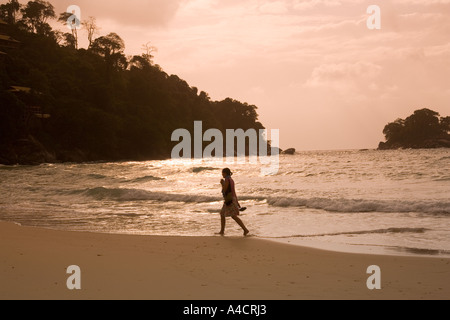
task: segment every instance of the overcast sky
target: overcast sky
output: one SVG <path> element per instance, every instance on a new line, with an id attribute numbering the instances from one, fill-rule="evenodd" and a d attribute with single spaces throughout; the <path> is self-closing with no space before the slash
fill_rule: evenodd
<path id="1" fill-rule="evenodd" d="M 118 33 L 125 41 L 127 54 L 140 54 L 142 44 L 151 41 L 158 49 L 155 60 L 168 74 L 177 74 L 191 85 L 209 93 L 214 100 L 230 97 L 259 106 L 260 121 L 269 129 L 280 129 L 281 148 L 294 147 L 300 150 L 364 148 L 375 148 L 383 139 L 382 130 L 387 122 L 410 115 L 416 109 L 427 107 L 450 116 L 450 0 L 247 0 L 52 0 L 58 12 L 64 12 L 68 5 L 75 4 L 81 7 L 82 19 L 92 16 L 97 17 L 102 35 L 112 32 Z M 369 30 L 366 23 L 368 16 L 366 10 L 372 3 L 381 7 L 381 30 Z"/>

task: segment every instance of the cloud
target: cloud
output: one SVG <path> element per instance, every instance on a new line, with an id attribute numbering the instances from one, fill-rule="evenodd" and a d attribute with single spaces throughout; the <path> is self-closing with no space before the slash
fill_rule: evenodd
<path id="1" fill-rule="evenodd" d="M 337 0 L 295 0 L 293 4 L 293 8 L 296 10 L 308 10 L 314 8 L 318 6 L 333 7 L 340 6 L 342 5 L 341 1 Z"/>
<path id="2" fill-rule="evenodd" d="M 285 1 L 276 1 L 272 2 L 269 2 L 265 3 L 259 7 L 259 11 L 262 13 L 267 14 L 284 14 L 288 12 L 288 10 L 287 5 Z"/>
<path id="3" fill-rule="evenodd" d="M 52 1 L 59 12 L 64 12 L 69 5 L 76 4 L 81 8 L 82 18 L 90 16 L 94 16 L 99 20 L 108 20 L 121 25 L 146 27 L 165 26 L 173 19 L 182 2 L 187 0 L 129 0 L 125 1 L 121 0 L 79 0 L 77 1 L 69 0 Z"/>
<path id="4" fill-rule="evenodd" d="M 450 4 L 450 0 L 397 0 L 398 2 L 398 3 L 402 4 L 411 5 L 411 4 L 424 6 L 437 5 L 446 5 Z"/>
<path id="5" fill-rule="evenodd" d="M 367 81 L 374 79 L 381 73 L 382 67 L 373 63 L 365 62 L 358 62 L 354 63 L 346 63 L 324 64 L 314 69 L 310 78 L 305 85 L 314 87 L 321 86 L 328 86 L 332 85 L 339 86 L 344 83 L 347 84 L 356 81 L 361 82 L 362 80 Z"/>

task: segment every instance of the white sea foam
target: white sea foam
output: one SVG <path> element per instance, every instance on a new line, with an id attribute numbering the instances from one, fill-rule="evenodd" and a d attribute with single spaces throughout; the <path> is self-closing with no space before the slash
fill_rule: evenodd
<path id="1" fill-rule="evenodd" d="M 377 200 L 331 199 L 321 198 L 289 198 L 283 197 L 271 198 L 259 197 L 243 195 L 238 198 L 243 201 L 251 200 L 258 201 L 267 201 L 268 205 L 279 207 L 302 207 L 314 209 L 321 209 L 330 212 L 350 213 L 363 212 L 375 212 L 386 213 L 401 212 L 399 213 L 410 212 L 440 214 L 450 214 L 450 201 L 433 201 L 427 200 L 421 201 Z M 73 191 L 73 193 L 78 193 L 98 200 L 107 199 L 126 202 L 127 201 L 140 201 L 149 200 L 165 202 L 179 202 L 202 203 L 213 202 L 221 200 L 220 196 L 210 196 L 195 194 L 175 194 L 164 192 L 156 192 L 140 189 L 114 188 L 97 187 L 90 189 Z"/>
<path id="2" fill-rule="evenodd" d="M 357 212 L 387 212 L 391 213 L 396 212 L 402 213 L 409 212 L 443 214 L 450 214 L 450 201 L 432 201 L 428 200 L 420 201 L 390 200 L 365 200 L 343 199 L 308 198 L 307 198 L 270 198 L 267 200 L 270 205 L 282 207 L 303 207 L 315 209 L 320 209 L 332 212 L 352 213 Z"/>

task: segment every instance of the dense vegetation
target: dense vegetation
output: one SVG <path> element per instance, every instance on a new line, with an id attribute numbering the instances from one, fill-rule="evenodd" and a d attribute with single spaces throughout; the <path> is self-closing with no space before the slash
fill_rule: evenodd
<path id="1" fill-rule="evenodd" d="M 387 142 L 381 142 L 379 148 L 380 149 L 416 148 L 433 148 L 450 147 L 450 117 L 440 117 L 439 113 L 428 109 L 416 110 L 413 115 L 405 119 L 399 119 L 392 123 L 389 123 L 385 128 L 383 132 L 386 138 Z"/>
<path id="2" fill-rule="evenodd" d="M 12 0 L 0 7 L 0 18 L 8 23 L 8 35 L 21 42 L 18 48 L 0 48 L 6 55 L 0 55 L 0 163 L 6 164 L 69 161 L 124 160 L 142 160 L 168 157 L 175 143 L 170 141 L 174 129 L 185 128 L 192 132 L 194 120 L 202 120 L 204 131 L 209 128 L 226 129 L 262 129 L 255 106 L 228 98 L 223 101 L 212 101 L 206 93 L 190 86 L 176 75 L 168 75 L 157 65 L 153 64 L 153 47 L 147 46 L 142 55 L 128 57 L 124 54 L 125 44 L 118 34 L 113 33 L 95 38 L 98 30 L 92 17 L 82 23 L 89 36 L 89 49 L 78 49 L 78 32 L 64 33 L 51 28 L 47 21 L 58 18 L 65 23 L 67 18 L 65 13 L 57 16 L 52 5 L 42 0 L 32 1 L 22 6 L 16 0 Z M 37 106 L 51 116 L 48 120 L 29 115 L 29 106 Z M 11 92 L 11 86 L 30 87 L 31 91 Z"/>

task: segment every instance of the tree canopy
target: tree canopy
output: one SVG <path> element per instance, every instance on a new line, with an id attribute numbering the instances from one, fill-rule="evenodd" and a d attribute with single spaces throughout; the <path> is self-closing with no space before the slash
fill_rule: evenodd
<path id="1" fill-rule="evenodd" d="M 0 163 L 33 163 L 51 161 L 143 160 L 169 157 L 175 143 L 171 141 L 171 134 L 176 129 L 185 128 L 193 132 L 194 121 L 203 121 L 204 130 L 216 128 L 224 132 L 228 129 L 263 129 L 262 124 L 258 120 L 257 107 L 229 98 L 222 101 L 212 101 L 208 94 L 193 87 L 175 75 L 169 75 L 151 60 L 155 48 L 147 44 L 142 55 L 127 57 L 124 52 L 126 44 L 118 34 L 112 33 L 93 39 L 89 49 L 76 49 L 72 33 L 63 34 L 49 27 L 47 20 L 56 18 L 53 7 L 49 2 L 35 0 L 21 7 L 22 16 L 10 20 L 9 35 L 21 43 L 20 48 L 0 48 L 6 55 L 0 56 Z M 45 156 L 36 160 L 32 155 L 37 149 L 46 151 Z M 0 19 L 10 18 L 10 12 L 2 7 L 0 11 Z M 23 147 L 24 140 L 33 142 L 33 146 Z M 12 87 L 25 87 L 31 90 L 11 90 Z"/>
<path id="2" fill-rule="evenodd" d="M 49 2 L 41 0 L 36 0 L 34 1 L 30 1 L 21 9 L 22 17 L 22 22 L 33 32 L 41 34 L 48 34 L 51 28 L 47 22 L 50 19 L 57 18 L 54 10 L 54 6 Z"/>
<path id="3" fill-rule="evenodd" d="M 422 148 L 445 147 L 450 147 L 450 117 L 443 117 L 441 118 L 439 113 L 429 109 L 422 109 L 414 112 L 414 114 L 404 119 L 398 119 L 395 121 L 386 125 L 383 132 L 386 138 L 387 142 L 380 143 L 380 149 L 401 148 Z"/>
<path id="4" fill-rule="evenodd" d="M 12 0 L 8 2 L 8 3 L 0 5 L 0 15 L 2 16 L 4 20 L 10 24 L 12 24 L 16 23 L 17 15 L 20 9 L 20 4 L 18 0 Z"/>

